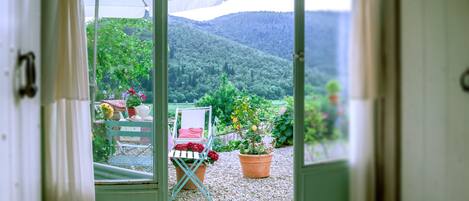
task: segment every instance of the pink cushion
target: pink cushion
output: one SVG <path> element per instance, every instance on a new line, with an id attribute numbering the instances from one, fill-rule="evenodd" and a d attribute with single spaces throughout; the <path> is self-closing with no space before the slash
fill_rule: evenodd
<path id="1" fill-rule="evenodd" d="M 194 128 L 182 129 L 183 128 L 179 129 L 179 138 L 200 138 L 202 137 L 203 129 L 201 128 Z"/>

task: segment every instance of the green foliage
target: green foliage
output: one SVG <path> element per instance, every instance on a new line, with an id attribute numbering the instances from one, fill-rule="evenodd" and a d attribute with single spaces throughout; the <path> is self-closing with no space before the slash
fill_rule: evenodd
<path id="1" fill-rule="evenodd" d="M 340 84 L 338 80 L 333 79 L 329 81 L 328 81 L 326 85 L 326 89 L 329 95 L 335 95 L 340 92 L 341 88 Z"/>
<path id="2" fill-rule="evenodd" d="M 168 72 L 169 86 L 168 101 L 173 102 L 194 102 L 220 84 L 218 77 L 225 73 L 238 89 L 269 99 L 278 99 L 293 94 L 292 87 L 292 64 L 291 59 L 294 30 L 292 13 L 258 12 L 243 12 L 224 16 L 205 22 L 199 22 L 177 17 L 170 16 L 168 33 L 169 53 L 169 67 Z M 152 21 L 145 19 L 129 19 L 103 18 L 98 21 L 97 78 L 98 87 L 97 100 L 113 97 L 120 97 L 120 92 L 134 84 L 139 84 L 142 90 L 148 92 L 152 91 L 151 78 L 151 72 L 153 68 L 152 55 Z M 346 22 L 349 18 L 349 14 L 345 12 L 306 12 L 306 33 L 310 33 L 306 42 L 306 59 L 305 80 L 312 86 L 322 86 L 333 77 L 337 76 L 337 65 L 344 60 L 337 56 L 344 54 L 336 49 L 341 45 L 337 37 L 348 34 L 338 28 L 341 22 Z M 89 50 L 89 65 L 93 64 L 93 58 L 94 22 L 90 22 L 86 27 Z M 316 88 L 313 93 L 325 93 L 324 89 Z M 153 96 L 149 95 L 148 102 L 152 101 Z"/>
<path id="3" fill-rule="evenodd" d="M 220 79 L 220 85 L 214 90 L 206 94 L 201 99 L 196 102 L 196 106 L 200 107 L 207 106 L 212 106 L 212 111 L 214 116 L 218 118 L 219 122 L 216 124 L 220 126 L 225 126 L 230 125 L 231 119 L 231 114 L 233 111 L 233 105 L 236 99 L 241 93 L 228 79 L 224 73 Z"/>
<path id="4" fill-rule="evenodd" d="M 232 140 L 227 143 L 229 144 L 223 145 L 220 139 L 216 138 L 214 141 L 214 143 L 212 149 L 217 152 L 230 152 L 236 150 L 238 150 L 241 143 L 241 141 L 239 140 Z"/>
<path id="5" fill-rule="evenodd" d="M 323 122 L 326 129 L 323 136 L 330 140 L 335 139 L 339 133 L 339 129 L 337 128 L 336 123 L 339 117 L 338 105 L 332 104 L 331 103 L 327 98 L 323 97 L 320 100 L 320 104 L 322 115 L 323 113 L 324 118 Z"/>
<path id="6" fill-rule="evenodd" d="M 135 83 L 139 83 L 143 80 L 149 80 L 151 69 L 153 67 L 152 56 L 152 49 L 153 45 L 151 32 L 152 28 L 152 21 L 144 19 L 133 19 L 101 18 L 99 20 L 97 57 L 96 78 L 99 91 L 98 96 L 104 98 L 107 96 L 118 95 Z M 88 43 L 89 63 L 91 69 L 93 62 L 93 44 L 95 28 L 94 22 L 90 22 L 86 28 Z"/>
<path id="7" fill-rule="evenodd" d="M 292 23 L 294 17 L 293 13 L 263 12 L 241 12 L 222 16 L 210 21 L 196 23 L 189 21 L 195 27 L 220 36 L 284 59 L 291 61 L 292 57 L 294 40 L 294 23 Z M 346 66 L 347 64 L 342 55 L 347 55 L 347 39 L 350 16 L 349 12 L 319 11 L 307 11 L 305 14 L 305 33 L 307 33 L 305 43 L 305 71 L 307 83 L 313 86 L 321 86 L 316 92 L 326 93 L 322 87 L 330 79 L 338 75 L 339 64 Z M 285 95 L 275 98 L 278 99 Z"/>
<path id="8" fill-rule="evenodd" d="M 197 100 L 205 94 L 210 92 L 220 84 L 219 76 L 225 74 L 234 86 L 240 90 L 269 99 L 277 99 L 292 94 L 292 62 L 266 53 L 205 31 L 201 27 L 195 26 L 197 22 L 186 20 L 180 18 L 172 17 L 169 24 L 168 36 L 170 49 L 169 69 L 168 73 L 169 83 L 168 101 L 173 102 L 191 102 Z"/>
<path id="9" fill-rule="evenodd" d="M 93 126 L 93 137 L 92 141 L 93 155 L 93 160 L 96 162 L 106 163 L 110 157 L 111 153 L 115 152 L 115 147 L 111 146 L 111 142 L 109 140 L 106 136 L 105 124 L 101 123 L 94 123 Z"/>
<path id="10" fill-rule="evenodd" d="M 134 94 L 132 94 L 128 96 L 126 102 L 126 106 L 129 107 L 134 107 L 138 106 L 142 104 L 142 100 L 141 99 L 138 95 Z"/>
<path id="11" fill-rule="evenodd" d="M 309 97 L 305 97 L 305 106 L 304 119 L 305 139 L 304 139 L 306 143 L 318 143 L 322 142 L 325 138 L 326 128 L 324 124 L 324 117 L 322 111 L 321 113 L 320 97 L 316 96 L 311 96 Z"/>
<path id="12" fill-rule="evenodd" d="M 277 147 L 285 146 L 289 145 L 293 145 L 293 136 L 294 116 L 293 97 L 286 97 L 285 100 L 287 103 L 287 105 L 280 109 L 280 115 L 276 116 L 273 122 L 272 136 L 275 140 L 275 142 L 274 146 Z"/>
<path id="13" fill-rule="evenodd" d="M 258 128 L 260 121 L 259 114 L 261 113 L 260 108 L 256 107 L 252 101 L 252 98 L 248 96 L 244 96 L 236 98 L 233 108 L 233 112 L 231 116 L 232 120 L 232 126 L 236 131 L 242 138 L 242 140 L 239 146 L 240 152 L 241 154 L 260 155 L 270 153 L 272 150 L 265 145 L 262 141 L 263 137 L 260 133 Z"/>

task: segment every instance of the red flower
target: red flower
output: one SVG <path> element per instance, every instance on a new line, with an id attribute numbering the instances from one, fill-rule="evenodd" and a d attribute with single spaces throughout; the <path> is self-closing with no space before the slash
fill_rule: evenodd
<path id="1" fill-rule="evenodd" d="M 210 150 L 212 151 L 209 151 L 208 155 L 213 161 L 217 161 L 219 159 L 219 155 L 214 151 Z"/>
<path id="2" fill-rule="evenodd" d="M 134 95 L 136 94 L 136 92 L 133 88 L 132 86 L 128 91 L 129 94 Z"/>
<path id="3" fill-rule="evenodd" d="M 187 148 L 195 152 L 202 152 L 204 150 L 204 146 L 202 144 L 189 142 L 187 145 L 189 147 Z"/>
<path id="4" fill-rule="evenodd" d="M 188 149 L 192 149 L 192 147 L 194 143 L 190 142 L 189 142 L 185 145 L 187 145 Z"/>
<path id="5" fill-rule="evenodd" d="M 184 151 L 188 150 L 188 148 L 187 144 L 179 144 L 175 145 L 175 149 L 174 147 L 175 150 Z"/>
<path id="6" fill-rule="evenodd" d="M 144 101 L 146 100 L 147 96 L 146 95 L 142 93 L 140 96 L 141 100 Z"/>

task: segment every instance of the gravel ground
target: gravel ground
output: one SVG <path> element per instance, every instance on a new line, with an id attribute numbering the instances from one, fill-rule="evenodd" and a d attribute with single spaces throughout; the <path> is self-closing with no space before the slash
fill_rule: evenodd
<path id="1" fill-rule="evenodd" d="M 250 201 L 254 200 L 265 201 L 263 200 L 276 201 L 293 200 L 293 146 L 275 149 L 271 169 L 271 176 L 263 179 L 249 179 L 243 177 L 238 157 L 238 151 L 221 153 L 219 161 L 207 168 L 204 184 L 209 190 L 212 196 L 213 200 L 223 200 Z M 182 190 L 177 196 L 177 200 L 184 201 L 204 200 L 203 195 L 197 190 Z M 169 187 L 175 186 L 176 181 L 176 175 L 174 166 L 169 163 Z"/>

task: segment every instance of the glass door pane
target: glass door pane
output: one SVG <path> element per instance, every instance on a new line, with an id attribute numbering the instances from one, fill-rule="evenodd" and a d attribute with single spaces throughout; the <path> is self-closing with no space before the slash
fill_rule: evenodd
<path id="1" fill-rule="evenodd" d="M 304 23 L 305 27 L 304 34 L 305 43 L 304 52 L 304 164 L 306 165 L 315 163 L 321 161 L 345 158 L 347 153 L 348 120 L 347 85 L 348 45 L 350 21 L 350 10 L 351 0 L 305 0 L 305 4 Z"/>
<path id="2" fill-rule="evenodd" d="M 293 163 L 292 159 L 293 117 L 292 105 L 293 87 L 293 71 L 292 58 L 294 27 L 293 0 L 170 0 L 168 7 L 168 43 L 169 47 L 168 72 L 168 116 L 170 122 L 179 122 L 182 115 L 176 114 L 176 108 L 183 109 L 197 107 L 211 107 L 214 126 L 216 133 L 212 150 L 218 152 L 220 157 L 219 161 L 208 166 L 204 182 L 215 200 L 228 200 L 226 196 L 237 195 L 240 200 L 248 199 L 255 200 L 291 200 L 293 192 Z M 261 155 L 269 153 L 273 150 L 271 173 L 269 178 L 258 179 L 254 184 L 252 179 L 243 176 L 238 152 Z M 238 130 L 246 131 L 255 128 L 258 137 L 255 146 L 249 145 L 238 132 Z M 169 188 L 174 187 L 177 181 L 177 165 L 170 164 L 168 168 Z M 185 191 L 181 193 L 179 199 L 203 200 L 202 194 Z M 175 123 L 171 131 L 176 135 L 185 129 L 180 125 Z M 259 189 L 255 186 L 269 186 L 269 189 Z M 273 178 L 281 180 L 280 182 L 271 182 Z M 239 114 L 252 113 L 245 116 Z"/>
<path id="3" fill-rule="evenodd" d="M 153 36 L 152 1 L 148 0 L 137 1 L 133 0 L 123 0 L 117 1 L 101 0 L 97 6 L 94 0 L 85 0 L 86 26 L 90 75 L 90 83 L 93 103 L 91 107 L 93 117 L 93 155 L 96 180 L 127 181 L 153 180 L 154 171 L 154 135 L 153 120 L 155 116 L 153 101 L 155 94 L 153 87 L 153 72 L 154 68 L 153 53 L 154 43 Z M 95 11 L 99 11 L 96 15 Z"/>

